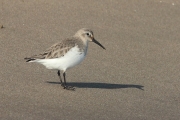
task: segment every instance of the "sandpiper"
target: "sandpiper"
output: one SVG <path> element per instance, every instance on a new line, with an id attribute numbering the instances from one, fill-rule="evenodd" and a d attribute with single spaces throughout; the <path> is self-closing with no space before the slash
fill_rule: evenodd
<path id="1" fill-rule="evenodd" d="M 61 84 L 61 87 L 62 85 L 64 89 L 70 90 L 74 90 L 74 87 L 68 86 L 67 87 L 66 78 L 66 73 L 65 75 L 66 70 L 77 65 L 81 62 L 82 62 L 86 55 L 88 47 L 88 42 L 93 42 L 105 49 L 105 47 L 100 44 L 97 40 L 95 40 L 93 33 L 90 29 L 85 28 L 81 28 L 83 29 L 78 30 L 74 36 L 70 38 L 66 39 L 61 42 L 57 43 L 53 45 L 44 52 L 40 54 L 29 57 L 23 58 L 27 61 L 25 62 L 34 62 L 39 63 L 43 65 L 48 69 L 54 69 L 58 70 L 57 74 L 58 74 Z M 61 78 L 60 71 L 64 72 L 63 73 L 64 83 L 63 83 Z"/>

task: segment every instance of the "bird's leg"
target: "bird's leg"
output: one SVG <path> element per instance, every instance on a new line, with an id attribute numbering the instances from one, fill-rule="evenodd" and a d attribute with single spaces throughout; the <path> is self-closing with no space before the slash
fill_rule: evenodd
<path id="1" fill-rule="evenodd" d="M 64 82 L 65 87 L 67 85 L 66 80 L 66 76 L 65 72 L 63 72 Z"/>
<path id="2" fill-rule="evenodd" d="M 66 80 L 66 76 L 65 72 L 63 72 L 64 82 L 64 89 L 71 90 L 75 90 L 75 88 L 71 86 L 67 86 Z"/>
<path id="3" fill-rule="evenodd" d="M 62 79 L 60 74 L 60 70 L 58 70 L 57 74 L 58 74 L 60 81 L 61 86 L 62 84 Z"/>

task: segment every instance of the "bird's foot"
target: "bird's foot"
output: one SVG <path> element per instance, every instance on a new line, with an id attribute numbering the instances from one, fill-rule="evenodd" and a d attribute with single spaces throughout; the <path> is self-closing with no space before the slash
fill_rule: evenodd
<path id="1" fill-rule="evenodd" d="M 75 91 L 75 88 L 71 86 L 68 86 L 64 84 L 61 84 L 61 85 L 64 89 L 69 90 Z"/>
<path id="2" fill-rule="evenodd" d="M 64 86 L 64 89 L 69 90 L 75 91 L 75 88 L 71 86 Z"/>

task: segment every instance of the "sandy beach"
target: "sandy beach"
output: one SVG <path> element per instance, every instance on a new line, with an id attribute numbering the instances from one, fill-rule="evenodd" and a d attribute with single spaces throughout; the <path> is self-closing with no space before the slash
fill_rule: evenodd
<path id="1" fill-rule="evenodd" d="M 145 0 L 100 0 L 96 1 L 82 0 L 77 1 L 65 0 L 30 0 L 18 0 L 14 1 L 6 0 L 0 0 L 0 69 L 0 94 L 1 98 L 0 103 L 0 119 L 3 120 L 179 120 L 180 116 L 180 19 L 180 0 L 153 0 L 149 1 Z M 89 43 L 88 54 L 84 61 L 79 65 L 67 71 L 67 83 L 77 89 L 74 91 L 64 90 L 59 83 L 59 79 L 56 70 L 47 70 L 44 66 L 33 63 L 26 63 L 24 58 L 32 55 L 41 53 L 53 44 L 74 35 L 77 30 L 83 28 L 89 28 L 93 30 L 95 38 L 107 49 L 105 50 L 93 43 Z"/>

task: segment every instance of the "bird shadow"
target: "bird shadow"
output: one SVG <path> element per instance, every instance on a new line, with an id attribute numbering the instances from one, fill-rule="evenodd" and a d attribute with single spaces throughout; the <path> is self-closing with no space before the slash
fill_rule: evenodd
<path id="1" fill-rule="evenodd" d="M 66 84 L 68 84 L 68 85 L 79 88 L 93 88 L 108 89 L 115 89 L 130 88 L 136 88 L 141 90 L 145 90 L 142 88 L 145 87 L 141 85 L 127 84 L 117 84 L 105 83 L 101 83 L 87 82 L 88 83 L 82 82 L 70 82 Z M 52 84 L 60 84 L 60 82 L 56 82 L 46 81 L 47 83 Z"/>

